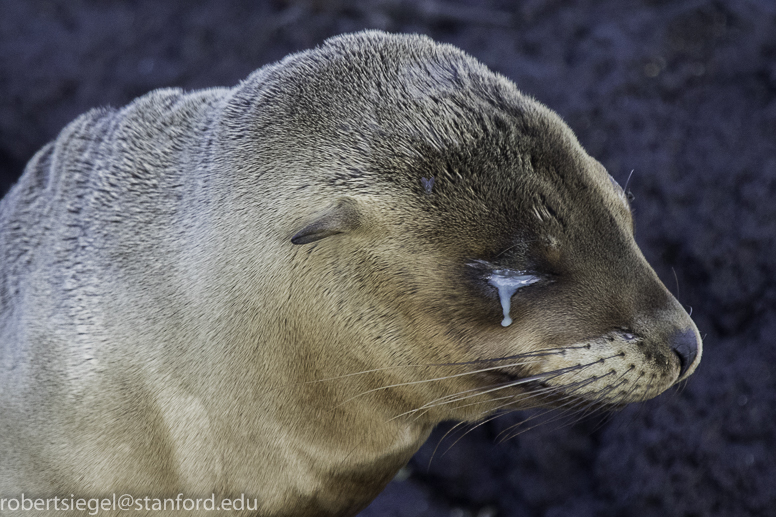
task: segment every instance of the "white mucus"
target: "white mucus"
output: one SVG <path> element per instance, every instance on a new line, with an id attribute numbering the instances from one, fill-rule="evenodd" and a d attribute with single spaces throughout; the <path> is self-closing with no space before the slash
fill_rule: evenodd
<path id="1" fill-rule="evenodd" d="M 521 272 L 507 269 L 508 270 L 494 270 L 488 278 L 489 283 L 498 289 L 499 295 L 504 317 L 501 323 L 502 326 L 506 327 L 510 325 L 513 321 L 510 316 L 511 298 L 518 289 L 532 284 L 538 281 L 539 277 Z"/>

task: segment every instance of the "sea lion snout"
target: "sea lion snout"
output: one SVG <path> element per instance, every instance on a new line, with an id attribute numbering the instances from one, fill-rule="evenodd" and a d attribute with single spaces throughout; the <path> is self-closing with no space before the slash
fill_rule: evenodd
<path id="1" fill-rule="evenodd" d="M 669 339 L 669 347 L 680 359 L 681 368 L 679 376 L 679 379 L 683 379 L 696 368 L 699 358 L 699 352 L 701 348 L 701 341 L 697 331 L 694 327 L 676 331 Z"/>

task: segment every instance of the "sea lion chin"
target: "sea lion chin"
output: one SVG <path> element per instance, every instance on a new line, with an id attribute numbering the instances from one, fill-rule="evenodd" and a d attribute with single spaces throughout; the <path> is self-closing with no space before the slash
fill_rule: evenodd
<path id="1" fill-rule="evenodd" d="M 237 87 L 186 93 L 175 88 L 152 92 L 121 109 L 94 110 L 76 119 L 30 161 L 21 179 L 0 205 L 0 496 L 128 493 L 134 496 L 247 497 L 257 515 L 353 515 L 369 503 L 442 420 L 478 421 L 498 410 L 537 407 L 609 408 L 651 398 L 689 376 L 701 360 L 702 341 L 689 315 L 662 284 L 635 244 L 629 199 L 600 163 L 588 156 L 561 118 L 461 51 L 422 37 L 369 31 L 337 37 L 257 71 Z"/>

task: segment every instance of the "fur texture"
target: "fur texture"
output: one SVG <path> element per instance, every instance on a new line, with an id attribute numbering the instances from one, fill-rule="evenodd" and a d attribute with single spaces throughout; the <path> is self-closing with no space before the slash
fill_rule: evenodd
<path id="1" fill-rule="evenodd" d="M 692 372 L 700 359 L 700 340 L 691 319 L 661 284 L 635 245 L 627 200 L 557 116 L 459 50 L 422 37 L 366 32 L 330 39 L 322 46 L 260 69 L 235 88 L 185 92 L 174 89 L 154 91 L 123 108 L 94 110 L 76 119 L 35 156 L 0 208 L 0 496 L 160 496 L 256 498 L 259 515 L 353 515 L 366 506 L 425 440 L 433 426 L 444 419 L 479 420 L 497 410 L 547 405 L 584 409 L 614 406 L 655 396 Z M 511 296 L 512 325 L 503 328 L 498 291 L 487 280 L 496 271 L 501 275 L 528 273 L 540 280 Z"/>

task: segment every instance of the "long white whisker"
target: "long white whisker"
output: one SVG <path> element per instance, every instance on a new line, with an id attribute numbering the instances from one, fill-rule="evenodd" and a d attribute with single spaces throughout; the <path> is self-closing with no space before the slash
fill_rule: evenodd
<path id="1" fill-rule="evenodd" d="M 465 424 L 465 422 L 458 422 L 445 433 L 439 441 L 435 447 L 431 457 L 429 460 L 428 467 L 430 468 L 431 463 L 438 449 L 446 437 L 452 433 L 456 429 Z M 445 454 L 446 453 L 449 449 L 445 450 Z"/>
<path id="2" fill-rule="evenodd" d="M 557 407 L 553 408 L 549 408 L 536 414 L 501 431 L 496 437 L 499 444 L 514 437 L 521 433 L 532 429 L 540 425 L 549 423 L 564 417 L 569 411 L 575 411 L 574 407 L 585 403 L 585 401 L 575 396 L 572 392 L 563 396 L 560 400 L 567 402 Z M 559 414 L 549 420 L 543 421 L 531 427 L 521 429 L 519 432 L 512 432 L 529 421 L 538 419 L 554 412 L 559 412 Z M 591 378 L 578 382 L 577 390 L 597 380 Z"/>
<path id="3" fill-rule="evenodd" d="M 414 364 L 396 365 L 355 372 L 337 376 L 305 381 L 304 384 L 325 382 L 339 380 L 346 378 L 396 369 L 406 368 L 463 366 L 475 364 L 490 363 L 502 361 L 510 361 L 514 359 L 533 358 L 544 357 L 550 355 L 562 354 L 569 350 L 581 349 L 587 347 L 587 345 L 573 345 L 565 347 L 556 347 L 502 357 L 479 359 L 470 361 L 443 363 Z M 510 366 L 503 364 L 502 368 Z"/>
<path id="4" fill-rule="evenodd" d="M 509 399 L 509 401 L 495 408 L 490 408 L 480 413 L 480 417 L 487 415 L 502 408 L 507 407 L 515 403 L 516 399 L 523 402 L 533 398 L 538 398 L 545 394 L 567 389 L 572 386 L 578 386 L 571 393 L 594 381 L 596 379 L 585 379 L 573 383 L 565 384 L 562 386 L 550 386 L 532 391 L 529 393 L 524 393 L 517 395 L 510 395 L 467 404 L 461 406 L 457 406 L 458 409 L 483 403 L 491 403 L 495 400 L 500 400 Z M 477 394 L 482 394 L 500 389 L 507 388 L 516 385 L 519 381 L 513 381 Z M 545 373 L 550 374 L 554 374 L 550 378 L 566 373 L 565 371 L 558 370 Z M 445 402 L 446 403 L 453 403 L 470 397 L 462 397 L 462 398 Z M 582 369 L 595 363 L 573 367 L 568 367 Z M 406 413 L 411 413 L 415 411 L 421 410 L 421 407 L 416 410 L 412 410 Z M 444 405 L 442 403 L 434 405 Z M 494 418 L 500 415 L 495 415 Z"/>
<path id="5" fill-rule="evenodd" d="M 523 366 L 535 363 L 533 362 L 523 362 L 519 363 L 513 363 L 505 365 L 496 366 L 444 376 L 428 379 L 424 379 L 393 384 L 370 389 L 347 399 L 339 404 L 341 405 L 361 396 L 374 392 L 397 387 L 407 386 L 440 381 L 481 373 L 489 371 L 500 370 L 507 368 Z"/>
<path id="6" fill-rule="evenodd" d="M 532 382 L 550 380 L 561 375 L 583 369 L 599 363 L 606 359 L 600 359 L 593 362 L 582 365 L 577 365 L 547 372 L 542 373 L 528 377 L 502 383 L 494 387 L 488 388 L 474 388 L 436 399 L 418 408 L 404 412 L 391 418 L 393 419 L 397 418 L 420 411 L 447 404 L 458 402 L 474 397 L 485 395 L 500 390 Z M 469 395 L 460 396 L 467 393 Z"/>

